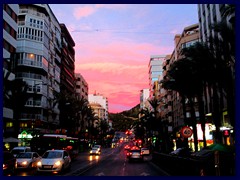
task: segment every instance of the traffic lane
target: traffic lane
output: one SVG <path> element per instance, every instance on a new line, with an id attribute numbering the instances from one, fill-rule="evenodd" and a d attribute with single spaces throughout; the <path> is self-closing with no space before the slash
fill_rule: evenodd
<path id="1" fill-rule="evenodd" d="M 143 162 L 139 161 L 134 161 L 130 163 L 126 157 L 126 153 L 123 149 L 122 151 L 116 153 L 110 156 L 106 159 L 102 161 L 101 161 L 95 166 L 80 174 L 78 175 L 85 176 L 165 176 L 169 175 L 167 174 L 162 170 L 158 167 L 151 163 L 151 156 L 144 156 L 144 160 Z"/>
<path id="2" fill-rule="evenodd" d="M 103 148 L 102 151 L 101 155 L 98 156 L 94 155 L 90 155 L 88 151 L 86 152 L 81 152 L 76 159 L 72 160 L 72 165 L 70 170 L 55 174 L 53 173 L 45 173 L 42 172 L 38 174 L 36 168 L 27 170 L 21 169 L 17 170 L 15 174 L 12 176 L 46 176 L 44 175 L 51 176 L 70 176 L 78 173 L 93 166 L 100 161 L 110 155 L 116 152 L 120 152 L 120 148 Z"/>
<path id="3" fill-rule="evenodd" d="M 99 159 L 95 158 L 97 157 L 91 158 L 89 157 L 89 153 L 87 152 L 82 152 L 84 153 L 80 153 L 78 157 L 76 159 L 72 160 L 72 165 L 70 170 L 59 173 L 53 174 L 55 173 L 49 173 L 41 172 L 37 173 L 37 169 L 36 168 L 28 169 L 19 169 L 15 172 L 14 176 L 43 176 L 47 175 L 49 176 L 58 175 L 62 175 L 70 173 L 86 165 L 90 165 L 95 162 L 93 161 L 98 161 Z"/>
<path id="4" fill-rule="evenodd" d="M 104 159 L 108 158 L 108 156 L 114 153 L 119 150 L 117 148 L 111 149 L 113 148 L 103 148 L 101 154 L 99 155 L 90 155 L 89 152 L 85 152 L 80 155 L 82 156 L 80 156 L 72 162 L 72 166 L 71 171 L 63 174 L 65 176 L 77 176 L 88 169 L 94 166 L 98 163 Z"/>

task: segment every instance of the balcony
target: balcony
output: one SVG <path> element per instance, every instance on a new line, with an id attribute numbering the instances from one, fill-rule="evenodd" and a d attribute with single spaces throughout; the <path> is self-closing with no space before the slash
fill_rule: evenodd
<path id="1" fill-rule="evenodd" d="M 21 65 L 34 67 L 38 68 L 42 68 L 46 70 L 47 70 L 47 66 L 46 68 L 42 62 L 32 61 L 34 60 L 21 59 L 23 60 L 18 60 L 18 65 L 17 63 L 18 66 Z"/>
<path id="2" fill-rule="evenodd" d="M 44 116 L 40 114 L 36 114 L 22 113 L 20 117 L 20 120 L 38 120 L 47 121 L 47 118 Z"/>

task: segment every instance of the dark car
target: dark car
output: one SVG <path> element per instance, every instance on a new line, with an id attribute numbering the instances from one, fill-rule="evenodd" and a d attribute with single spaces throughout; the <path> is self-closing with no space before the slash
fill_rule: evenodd
<path id="1" fill-rule="evenodd" d="M 15 173 L 16 165 L 16 159 L 13 155 L 13 154 L 7 151 L 4 151 L 3 154 L 3 174 L 6 175 L 13 175 Z"/>
<path id="2" fill-rule="evenodd" d="M 143 153 L 140 148 L 131 148 L 127 153 L 127 157 L 129 160 L 130 163 L 132 161 L 135 160 L 143 161 Z"/>
<path id="3" fill-rule="evenodd" d="M 173 151 L 169 154 L 171 155 L 182 157 L 190 157 L 193 152 L 191 148 L 182 147 L 184 148 L 179 148 L 174 151 Z"/>

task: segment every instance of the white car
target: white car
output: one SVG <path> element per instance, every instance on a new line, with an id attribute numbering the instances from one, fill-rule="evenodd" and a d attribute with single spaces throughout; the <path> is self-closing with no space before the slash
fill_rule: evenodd
<path id="1" fill-rule="evenodd" d="M 99 148 L 97 147 L 93 147 L 90 151 L 90 153 L 89 151 L 90 155 L 100 155 L 100 153 L 101 153 Z"/>
<path id="2" fill-rule="evenodd" d="M 16 158 L 17 163 L 17 167 L 15 168 L 19 169 L 36 168 L 37 166 L 38 161 L 40 161 L 41 157 L 37 152 L 26 152 L 24 153 L 19 153 Z"/>
<path id="3" fill-rule="evenodd" d="M 31 152 L 31 148 L 29 147 L 14 147 L 11 151 L 11 152 L 14 156 L 15 158 L 19 153 L 24 152 L 22 153 L 27 152 Z"/>
<path id="4" fill-rule="evenodd" d="M 147 148 L 141 148 L 141 150 L 144 156 L 145 155 L 150 155 L 150 150 Z"/>
<path id="5" fill-rule="evenodd" d="M 48 150 L 42 155 L 42 159 L 37 163 L 37 171 L 40 172 L 50 172 L 57 173 L 71 168 L 71 160 L 70 156 L 67 151 L 63 150 Z"/>
<path id="6" fill-rule="evenodd" d="M 98 148 L 98 149 L 101 153 L 101 145 L 94 145 L 93 148 Z"/>

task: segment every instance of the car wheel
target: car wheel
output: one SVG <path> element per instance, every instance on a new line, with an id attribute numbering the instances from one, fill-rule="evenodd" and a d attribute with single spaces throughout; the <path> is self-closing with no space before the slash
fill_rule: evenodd
<path id="1" fill-rule="evenodd" d="M 14 167 L 12 167 L 11 171 L 10 169 L 10 174 L 15 175 L 16 173 L 16 168 Z"/>
<path id="2" fill-rule="evenodd" d="M 33 164 L 31 162 L 28 167 L 31 168 L 33 168 Z"/>
<path id="3" fill-rule="evenodd" d="M 71 170 L 72 164 L 73 163 L 69 163 L 69 165 L 67 169 L 69 172 Z"/>

